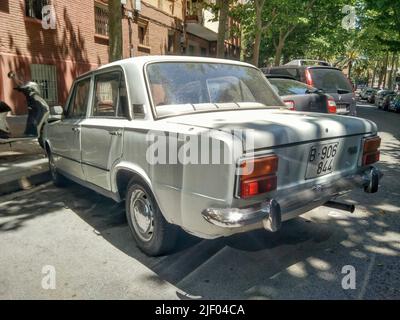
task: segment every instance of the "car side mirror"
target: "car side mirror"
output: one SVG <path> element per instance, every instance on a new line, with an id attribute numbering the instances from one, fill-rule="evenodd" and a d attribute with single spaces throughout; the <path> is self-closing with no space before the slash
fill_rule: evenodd
<path id="1" fill-rule="evenodd" d="M 50 109 L 50 114 L 48 119 L 48 123 L 49 122 L 57 121 L 62 119 L 64 115 L 64 110 L 62 106 L 51 106 Z"/>

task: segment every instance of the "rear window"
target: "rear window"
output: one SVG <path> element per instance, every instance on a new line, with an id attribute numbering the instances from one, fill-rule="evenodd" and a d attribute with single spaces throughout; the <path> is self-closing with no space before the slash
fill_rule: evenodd
<path id="1" fill-rule="evenodd" d="M 345 76 L 340 70 L 323 68 L 313 68 L 309 69 L 313 82 L 314 87 L 322 90 L 328 93 L 338 93 L 338 90 L 343 91 L 348 91 L 348 93 L 351 93 L 353 89 L 348 80 Z"/>
<path id="2" fill-rule="evenodd" d="M 297 80 L 300 80 L 300 75 L 298 69 L 294 68 L 271 68 L 269 71 L 270 74 L 275 74 L 289 76 Z"/>
<path id="3" fill-rule="evenodd" d="M 273 88 L 280 96 L 291 95 L 295 95 L 306 94 L 307 90 L 311 90 L 314 88 L 303 83 L 297 81 L 286 79 L 272 79 L 274 78 L 270 79 L 269 80 Z"/>

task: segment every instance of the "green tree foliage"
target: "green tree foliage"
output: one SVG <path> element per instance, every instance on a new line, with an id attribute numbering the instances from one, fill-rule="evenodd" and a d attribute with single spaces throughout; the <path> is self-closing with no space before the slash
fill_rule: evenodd
<path id="1" fill-rule="evenodd" d="M 242 40 L 242 58 L 256 65 L 267 66 L 282 64 L 294 59 L 303 58 L 325 60 L 345 70 L 353 80 L 371 83 L 375 80 L 380 85 L 393 85 L 393 80 L 396 74 L 392 71 L 399 65 L 400 35 L 400 1 L 386 0 L 336 0 L 332 1 L 320 0 L 303 1 L 299 0 L 249 0 L 243 4 L 235 6 L 230 13 L 235 19 L 241 22 Z M 347 6 L 352 6 L 355 10 L 355 18 L 353 27 L 346 26 L 352 16 Z"/>

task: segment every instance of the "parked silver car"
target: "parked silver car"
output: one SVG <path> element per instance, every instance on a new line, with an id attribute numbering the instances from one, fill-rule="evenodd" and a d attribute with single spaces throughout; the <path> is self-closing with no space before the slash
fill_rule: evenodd
<path id="1" fill-rule="evenodd" d="M 281 223 L 322 205 L 354 210 L 352 206 L 338 203 L 333 200 L 356 187 L 372 193 L 377 191 L 381 173 L 371 165 L 379 160 L 380 139 L 377 135 L 377 127 L 373 122 L 357 118 L 326 114 L 290 111 L 271 87 L 261 71 L 251 65 L 234 61 L 192 57 L 151 56 L 133 58 L 112 63 L 80 76 L 74 83 L 64 110 L 53 108 L 52 114 L 60 114 L 63 119 L 47 124 L 44 129 L 45 146 L 53 179 L 56 185 L 63 185 L 66 177 L 117 201 L 125 200 L 127 220 L 138 246 L 149 255 L 159 255 L 173 249 L 179 227 L 201 238 L 215 238 L 261 228 L 275 232 L 281 227 Z"/>

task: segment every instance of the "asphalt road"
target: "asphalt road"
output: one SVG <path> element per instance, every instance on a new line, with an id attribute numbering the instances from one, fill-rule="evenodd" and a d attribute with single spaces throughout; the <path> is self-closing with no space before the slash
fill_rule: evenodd
<path id="1" fill-rule="evenodd" d="M 88 299 L 233 299 L 400 299 L 400 167 L 400 115 L 377 110 L 374 106 L 358 106 L 359 116 L 373 120 L 378 124 L 383 142 L 380 166 L 385 175 L 380 191 L 374 195 L 369 195 L 357 190 L 346 196 L 343 201 L 356 204 L 357 209 L 354 214 L 322 207 L 284 224 L 282 230 L 275 234 L 258 231 L 223 239 L 201 240 L 182 234 L 177 251 L 173 255 L 157 258 L 149 258 L 138 250 L 127 227 L 123 206 L 75 184 L 63 189 L 58 189 L 49 184 L 24 193 L 0 199 L 0 299 L 39 298 Z M 343 289 L 342 281 L 346 274 L 342 273 L 344 266 L 353 266 L 355 271 L 355 289 Z M 43 289 L 44 266 L 53 266 L 55 271 L 55 289 Z"/>

